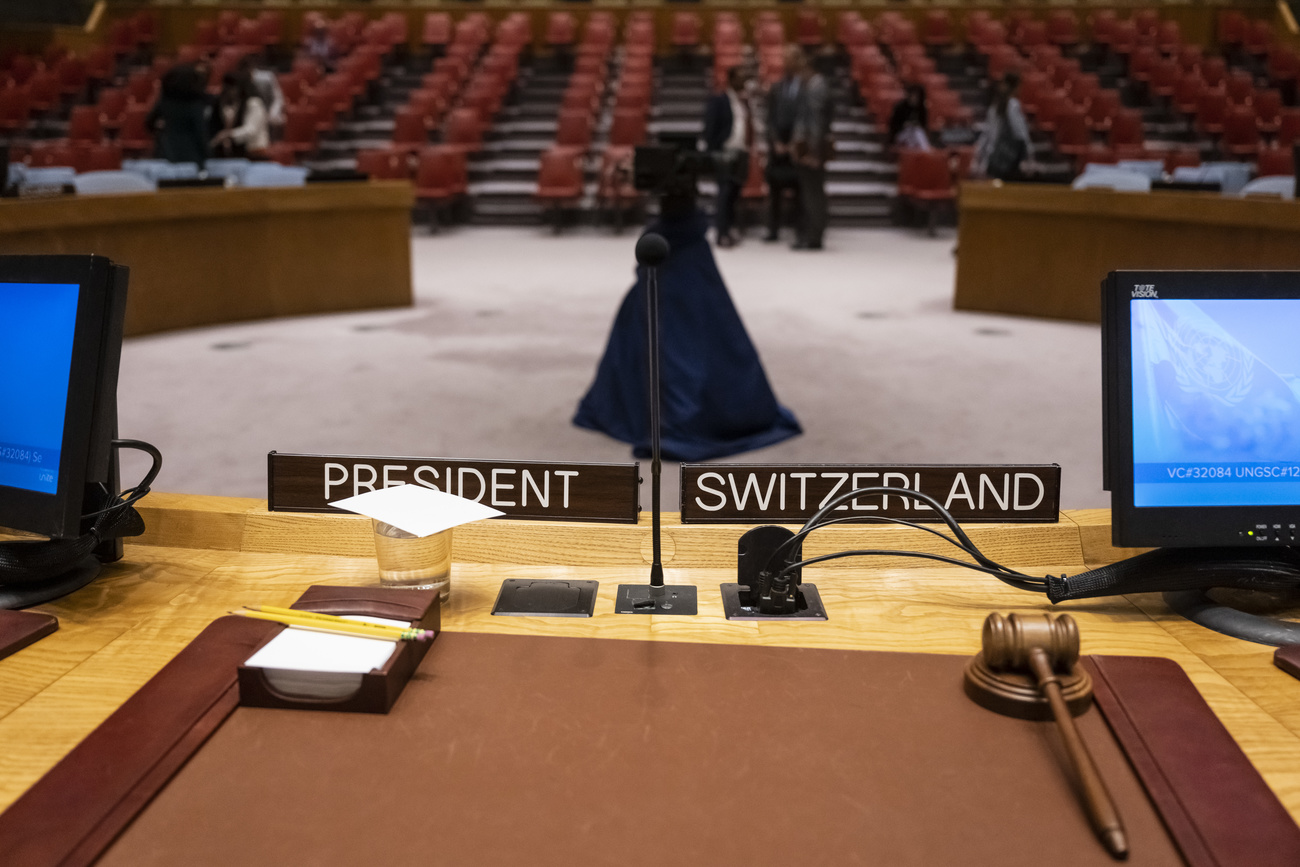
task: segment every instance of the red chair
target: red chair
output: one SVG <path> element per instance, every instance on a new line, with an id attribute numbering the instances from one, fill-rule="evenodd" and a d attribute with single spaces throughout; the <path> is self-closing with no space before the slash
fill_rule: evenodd
<path id="1" fill-rule="evenodd" d="M 1095 130 L 1107 130 L 1111 127 L 1114 116 L 1121 110 L 1122 106 L 1119 93 L 1114 90 L 1100 90 L 1092 98 L 1087 107 L 1086 119 L 1089 126 Z"/>
<path id="2" fill-rule="evenodd" d="M 910 206 L 923 208 L 927 213 L 928 233 L 934 235 L 938 208 L 945 203 L 955 203 L 957 193 L 947 154 L 940 150 L 922 151 L 904 151 L 900 156 L 898 186 L 900 194 Z"/>
<path id="3" fill-rule="evenodd" d="M 1063 47 L 1076 45 L 1079 41 L 1078 22 L 1077 16 L 1070 10 L 1056 10 L 1050 13 L 1047 23 L 1047 33 L 1049 41 L 1054 44 Z"/>
<path id="4" fill-rule="evenodd" d="M 1226 93 L 1230 102 L 1237 105 L 1249 104 L 1254 94 L 1254 83 L 1253 78 L 1249 72 L 1242 70 L 1232 70 L 1226 82 Z"/>
<path id="5" fill-rule="evenodd" d="M 95 106 L 85 105 L 73 106 L 69 118 L 68 139 L 73 142 L 98 143 L 103 136 L 103 129 L 100 119 L 99 112 Z"/>
<path id="6" fill-rule="evenodd" d="M 1257 166 L 1256 175 L 1260 177 L 1271 176 L 1290 176 L 1295 174 L 1293 156 L 1293 151 L 1291 147 L 1279 147 L 1275 145 L 1270 147 L 1261 148 L 1258 153 L 1256 159 Z"/>
<path id="7" fill-rule="evenodd" d="M 576 18 L 569 12 L 553 12 L 549 17 L 545 39 L 546 44 L 553 48 L 570 47 L 576 42 L 577 27 Z"/>
<path id="8" fill-rule="evenodd" d="M 1262 19 L 1256 19 L 1249 22 L 1246 31 L 1243 46 L 1248 53 L 1258 57 L 1267 54 L 1274 41 L 1272 25 L 1269 21 Z"/>
<path id="9" fill-rule="evenodd" d="M 1077 106 L 1088 108 L 1094 96 L 1101 90 L 1098 75 L 1091 73 L 1082 73 L 1070 82 L 1068 92 L 1070 98 Z"/>
<path id="10" fill-rule="evenodd" d="M 1237 10 L 1225 10 L 1218 13 L 1217 30 L 1217 42 L 1222 46 L 1228 48 L 1241 45 L 1245 40 L 1248 25 L 1247 20 L 1243 13 Z"/>
<path id="11" fill-rule="evenodd" d="M 482 148 L 483 126 L 480 117 L 474 109 L 458 108 L 449 112 L 444 132 L 443 140 L 445 144 L 467 153 L 477 152 Z"/>
<path id="12" fill-rule="evenodd" d="M 1155 39 L 1160 23 L 1159 13 L 1153 9 L 1139 9 L 1134 14 L 1132 19 L 1140 35 L 1149 39 Z"/>
<path id="13" fill-rule="evenodd" d="M 614 146 L 634 146 L 642 144 L 645 140 L 647 129 L 646 111 L 634 109 L 616 109 L 613 118 L 609 132 L 609 145 Z"/>
<path id="14" fill-rule="evenodd" d="M 27 89 L 20 87 L 11 87 L 0 91 L 0 131 L 10 135 L 25 127 L 30 119 L 31 103 Z"/>
<path id="15" fill-rule="evenodd" d="M 404 150 L 396 148 L 366 149 L 357 153 L 357 170 L 373 180 L 405 180 L 410 178 L 409 154 Z"/>
<path id="16" fill-rule="evenodd" d="M 1178 82 L 1181 77 L 1181 71 L 1175 60 L 1162 60 L 1152 67 L 1148 82 L 1149 91 L 1152 95 L 1164 99 L 1172 98 Z"/>
<path id="17" fill-rule="evenodd" d="M 1178 50 L 1176 60 L 1181 70 L 1185 73 L 1191 73 L 1197 71 L 1204 61 L 1203 50 L 1200 45 L 1183 45 Z"/>
<path id="18" fill-rule="evenodd" d="M 1123 57 L 1127 57 L 1133 53 L 1138 46 L 1138 30 L 1136 24 L 1131 20 L 1119 20 L 1112 27 L 1110 37 L 1110 49 L 1113 54 Z"/>
<path id="19" fill-rule="evenodd" d="M 432 126 L 428 123 L 427 116 L 420 111 L 409 106 L 405 106 L 396 111 L 394 118 L 393 149 L 413 153 L 429 146 L 429 136 Z"/>
<path id="20" fill-rule="evenodd" d="M 132 27 L 138 46 L 150 50 L 157 40 L 157 21 L 155 13 L 150 10 L 144 9 L 135 13 L 131 19 Z"/>
<path id="21" fill-rule="evenodd" d="M 1069 157 L 1076 158 L 1085 152 L 1091 143 L 1091 135 L 1087 124 L 1085 111 L 1071 105 L 1055 118 L 1056 123 L 1053 135 L 1057 150 Z"/>
<path id="22" fill-rule="evenodd" d="M 1175 54 L 1182 46 L 1181 30 L 1178 21 L 1160 21 L 1155 36 L 1155 44 L 1160 51 L 1166 54 Z"/>
<path id="23" fill-rule="evenodd" d="M 536 198 L 546 211 L 553 213 L 555 233 L 559 233 L 562 227 L 563 212 L 567 208 L 576 207 L 582 198 L 584 187 L 581 155 L 572 149 L 563 147 L 553 147 L 541 155 L 538 177 Z"/>
<path id="24" fill-rule="evenodd" d="M 1039 104 L 1036 119 L 1038 126 L 1045 132 L 1054 133 L 1057 127 L 1057 120 L 1060 115 L 1073 108 L 1067 97 L 1059 92 L 1053 92 L 1044 97 Z"/>
<path id="25" fill-rule="evenodd" d="M 76 56 L 69 55 L 60 59 L 54 67 L 54 72 L 58 77 L 62 94 L 71 98 L 79 97 L 84 93 L 89 79 L 85 62 Z"/>
<path id="26" fill-rule="evenodd" d="M 590 145 L 592 134 L 591 114 L 578 111 L 569 111 L 561 110 L 557 123 L 556 144 L 561 147 L 585 151 Z"/>
<path id="27" fill-rule="evenodd" d="M 447 213 L 449 223 L 454 214 L 454 207 L 463 200 L 468 191 L 468 165 L 465 153 L 456 147 L 430 147 L 420 153 L 416 169 L 415 194 L 417 200 L 430 206 L 430 227 L 434 232 L 438 230 L 440 210 Z"/>
<path id="28" fill-rule="evenodd" d="M 151 70 L 141 70 L 131 74 L 127 81 L 124 89 L 129 102 L 134 104 L 151 105 L 155 101 L 158 79 Z"/>
<path id="29" fill-rule="evenodd" d="M 111 80 L 116 75 L 116 58 L 112 50 L 105 46 L 96 46 L 88 51 L 85 61 L 85 67 L 88 80 L 99 83 Z"/>
<path id="30" fill-rule="evenodd" d="M 445 12 L 430 12 L 425 15 L 421 43 L 427 48 L 436 50 L 444 49 L 450 41 L 452 36 L 452 27 L 451 16 Z"/>
<path id="31" fill-rule="evenodd" d="M 596 194 L 597 207 L 600 211 L 612 213 L 616 230 L 620 232 L 623 227 L 625 212 L 640 202 L 643 195 L 632 184 L 633 148 L 629 147 L 611 145 L 603 152 Z"/>
<path id="32" fill-rule="evenodd" d="M 1260 145 L 1260 134 L 1254 110 L 1250 106 L 1238 105 L 1230 108 L 1224 120 L 1220 149 L 1223 154 L 1234 157 L 1251 156 L 1257 153 Z"/>
<path id="33" fill-rule="evenodd" d="M 13 57 L 8 71 L 13 77 L 16 84 L 21 85 L 26 84 L 39 69 L 37 61 L 29 55 L 18 54 Z"/>
<path id="34" fill-rule="evenodd" d="M 1112 119 L 1109 131 L 1108 144 L 1120 159 L 1138 158 L 1145 152 L 1145 140 L 1142 115 L 1140 111 L 1126 108 L 1118 110 Z"/>
<path id="35" fill-rule="evenodd" d="M 1194 115 L 1197 110 L 1199 98 L 1206 88 L 1205 83 L 1197 73 L 1193 72 L 1182 75 L 1173 90 L 1172 101 L 1176 109 L 1186 115 Z"/>
<path id="36" fill-rule="evenodd" d="M 287 106 L 285 113 L 285 122 L 281 141 L 293 155 L 311 152 L 316 149 L 319 132 L 318 126 L 319 112 L 315 106 Z"/>
<path id="37" fill-rule="evenodd" d="M 1227 76 L 1227 66 L 1224 57 L 1213 56 L 1205 58 L 1200 67 L 1201 76 L 1208 87 L 1217 88 L 1225 83 Z"/>
<path id="38" fill-rule="evenodd" d="M 292 146 L 285 142 L 274 142 L 261 152 L 265 158 L 270 161 L 282 165 L 291 166 L 296 164 L 297 160 L 297 156 Z"/>
<path id="39" fill-rule="evenodd" d="M 123 115 L 118 141 L 123 151 L 129 155 L 136 156 L 152 152 L 154 146 L 153 135 L 147 124 L 150 106 L 134 104 L 128 106 Z"/>
<path id="40" fill-rule="evenodd" d="M 1166 153 L 1164 160 L 1165 173 L 1172 174 L 1177 167 L 1196 167 L 1201 165 L 1201 158 L 1198 151 L 1190 148 L 1179 148 Z"/>
<path id="41" fill-rule="evenodd" d="M 1159 53 L 1149 46 L 1135 47 L 1129 58 L 1128 65 L 1129 76 L 1134 80 L 1145 83 L 1150 79 L 1151 72 L 1161 59 Z"/>
<path id="42" fill-rule="evenodd" d="M 946 10 L 928 10 L 923 20 L 922 40 L 925 45 L 935 48 L 945 48 L 951 46 L 953 42 L 952 24 L 951 17 Z"/>
<path id="43" fill-rule="evenodd" d="M 1267 73 L 1271 82 L 1280 85 L 1295 81 L 1300 74 L 1300 56 L 1293 50 L 1286 46 L 1276 45 L 1269 51 L 1267 65 Z"/>
<path id="44" fill-rule="evenodd" d="M 115 132 L 120 128 L 125 111 L 128 104 L 127 94 L 121 88 L 105 88 L 100 91 L 97 106 L 101 127 L 110 132 Z"/>
<path id="45" fill-rule="evenodd" d="M 1195 127 L 1206 134 L 1217 135 L 1223 132 L 1224 119 L 1228 110 L 1227 94 L 1221 91 L 1207 90 L 1201 94 L 1198 102 Z"/>
<path id="46" fill-rule="evenodd" d="M 1288 107 L 1282 109 L 1279 113 L 1279 124 L 1277 134 L 1277 143 L 1283 147 L 1292 147 L 1300 138 L 1300 108 Z"/>
<path id="47" fill-rule="evenodd" d="M 818 11 L 806 9 L 800 9 L 796 16 L 795 41 L 800 45 L 806 48 L 815 48 L 821 46 L 824 40 L 825 21 Z"/>
<path id="48" fill-rule="evenodd" d="M 679 51 L 695 49 L 700 44 L 701 23 L 699 15 L 692 12 L 678 12 L 673 14 L 670 41 L 673 47 Z"/>
<path id="49" fill-rule="evenodd" d="M 103 142 L 74 148 L 74 158 L 78 172 L 99 171 L 113 171 L 122 169 L 123 156 L 121 147 L 116 142 Z"/>
<path id="50" fill-rule="evenodd" d="M 1275 89 L 1265 89 L 1256 91 L 1251 103 L 1256 115 L 1257 123 L 1261 132 L 1267 134 L 1275 133 L 1278 129 L 1282 104 L 1280 91 Z"/>
<path id="51" fill-rule="evenodd" d="M 73 147 L 68 143 L 60 141 L 36 141 L 32 143 L 29 158 L 29 164 L 34 167 L 76 167 L 76 161 Z"/>

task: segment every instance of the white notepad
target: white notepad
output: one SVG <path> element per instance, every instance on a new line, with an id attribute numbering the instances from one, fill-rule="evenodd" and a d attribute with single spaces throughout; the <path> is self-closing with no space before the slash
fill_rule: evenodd
<path id="1" fill-rule="evenodd" d="M 247 660 L 245 666 L 262 668 L 268 683 L 275 690 L 285 695 L 322 699 L 344 698 L 360 688 L 362 676 L 374 669 L 382 668 L 396 651 L 397 641 L 286 628 Z M 347 619 L 408 629 L 412 625 L 408 622 L 365 616 L 354 616 Z"/>

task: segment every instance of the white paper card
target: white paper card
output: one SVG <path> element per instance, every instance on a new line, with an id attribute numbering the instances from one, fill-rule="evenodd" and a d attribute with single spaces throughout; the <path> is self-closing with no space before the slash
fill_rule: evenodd
<path id="1" fill-rule="evenodd" d="M 424 537 L 463 524 L 504 514 L 500 511 L 477 502 L 419 485 L 399 485 L 373 491 L 330 503 L 333 507 L 363 515 L 398 528 L 417 537 Z"/>
<path id="2" fill-rule="evenodd" d="M 290 628 L 286 628 L 246 661 L 247 666 L 267 669 L 362 674 L 383 666 L 396 650 L 396 641 Z M 410 622 L 356 615 L 346 619 L 410 629 Z"/>

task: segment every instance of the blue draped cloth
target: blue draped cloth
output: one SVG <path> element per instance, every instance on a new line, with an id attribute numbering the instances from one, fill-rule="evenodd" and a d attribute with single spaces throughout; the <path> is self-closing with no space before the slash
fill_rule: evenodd
<path id="1" fill-rule="evenodd" d="M 672 251 L 659 270 L 661 374 L 661 439 L 664 458 L 679 461 L 699 461 L 728 456 L 775 444 L 803 432 L 793 414 L 777 402 L 755 350 L 717 268 L 706 236 L 708 219 L 698 211 L 689 217 L 658 222 L 649 229 L 666 237 Z M 592 386 L 579 405 L 573 423 L 632 444 L 636 457 L 650 455 L 646 269 L 637 267 L 637 282 L 622 301 Z"/>

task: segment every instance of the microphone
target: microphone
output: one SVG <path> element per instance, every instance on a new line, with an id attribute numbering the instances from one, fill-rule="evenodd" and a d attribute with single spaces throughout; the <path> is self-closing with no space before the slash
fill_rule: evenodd
<path id="1" fill-rule="evenodd" d="M 649 585 L 619 585 L 615 606 L 615 613 L 696 615 L 697 611 L 697 595 L 695 586 L 683 585 L 665 586 L 661 558 L 661 469 L 660 370 L 658 285 L 658 268 L 670 255 L 671 247 L 663 236 L 653 232 L 646 232 L 637 241 L 635 252 L 638 263 L 646 268 L 647 331 L 649 362 L 649 406 L 651 450 L 652 560 Z"/>

